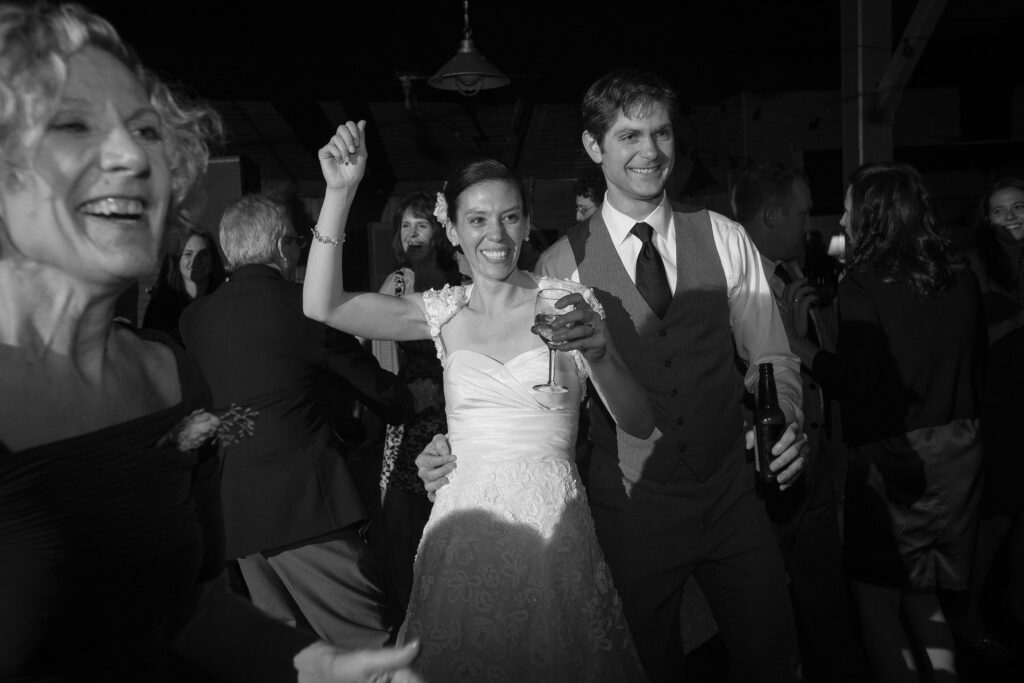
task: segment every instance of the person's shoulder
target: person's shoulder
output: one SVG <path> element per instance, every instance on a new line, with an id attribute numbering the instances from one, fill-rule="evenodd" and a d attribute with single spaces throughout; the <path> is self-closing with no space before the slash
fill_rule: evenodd
<path id="1" fill-rule="evenodd" d="M 725 235 L 731 235 L 735 234 L 746 238 L 748 234 L 739 222 L 719 213 L 710 210 L 706 210 L 713 230 Z"/>
<path id="2" fill-rule="evenodd" d="M 226 282 L 215 291 L 203 296 L 198 297 L 187 304 L 182 310 L 179 317 L 179 326 L 187 326 L 199 316 L 204 315 L 203 311 L 210 310 L 215 310 L 221 305 L 220 302 L 229 296 L 231 291 Z"/>
<path id="3" fill-rule="evenodd" d="M 447 284 L 441 289 L 431 289 L 422 293 L 425 314 L 432 336 L 436 337 L 440 332 L 440 327 L 450 320 L 468 301 L 473 286 L 471 283 L 467 285 L 451 285 Z"/>
<path id="4" fill-rule="evenodd" d="M 423 300 L 428 308 L 432 306 L 441 306 L 446 307 L 463 305 L 467 302 L 473 286 L 472 282 L 465 284 L 445 284 L 441 289 L 430 289 L 422 292 Z"/>
<path id="5" fill-rule="evenodd" d="M 182 388 L 200 383 L 200 372 L 194 361 L 181 342 L 168 333 L 157 329 L 137 329 L 127 325 L 116 324 L 115 332 L 129 353 L 138 358 L 147 370 L 147 374 L 162 385 L 179 382 Z"/>
<path id="6" fill-rule="evenodd" d="M 705 206 L 685 202 L 671 201 L 669 204 L 673 213 L 684 214 L 690 214 L 711 213 Z"/>
<path id="7" fill-rule="evenodd" d="M 576 267 L 575 257 L 569 239 L 568 231 L 540 254 L 534 267 L 534 272 L 540 274 L 548 276 L 559 276 L 564 277 L 569 276 Z M 576 230 L 585 224 L 581 223 L 568 230 Z"/>
<path id="8" fill-rule="evenodd" d="M 538 264 L 555 259 L 560 255 L 566 252 L 572 252 L 567 229 L 566 233 L 561 236 L 541 253 L 538 259 Z M 574 226 L 571 230 L 579 226 Z"/>
<path id="9" fill-rule="evenodd" d="M 248 300 L 254 299 L 263 300 L 268 297 L 289 300 L 297 298 L 301 300 L 302 292 L 302 284 L 291 280 L 286 280 L 279 270 L 270 266 L 263 265 L 243 266 L 237 271 L 228 282 L 223 285 L 213 294 L 208 298 L 224 292 L 222 300 L 226 300 L 228 296 L 239 299 Z"/>
<path id="10" fill-rule="evenodd" d="M 854 268 L 846 271 L 839 283 L 839 288 L 845 291 L 847 295 L 854 293 L 873 298 L 879 293 L 888 298 L 894 298 L 902 294 L 902 287 L 893 287 L 893 283 L 888 282 L 880 275 L 870 270 L 863 268 Z"/>
<path id="11" fill-rule="evenodd" d="M 705 216 L 712 228 L 716 232 L 723 235 L 738 234 L 747 235 L 740 223 L 724 215 L 699 205 L 677 202 L 672 202 L 671 207 L 674 215 L 684 220 L 702 220 Z"/>

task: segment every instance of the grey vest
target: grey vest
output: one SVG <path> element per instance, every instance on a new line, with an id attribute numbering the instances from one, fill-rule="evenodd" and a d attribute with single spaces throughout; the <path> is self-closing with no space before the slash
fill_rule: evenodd
<path id="1" fill-rule="evenodd" d="M 675 294 L 663 321 L 652 312 L 624 269 L 600 213 L 566 232 L 578 267 L 580 281 L 593 288 L 606 313 L 606 322 L 615 345 L 635 377 L 646 389 L 656 412 L 656 432 L 644 441 L 617 430 L 607 410 L 593 393 L 591 408 L 591 438 L 596 448 L 615 455 L 624 466 L 655 482 L 666 483 L 682 461 L 699 481 L 705 481 L 730 454 L 743 453 L 743 423 L 740 405 L 743 394 L 742 376 L 736 365 L 729 314 L 725 275 L 714 241 L 709 213 L 700 207 L 673 206 L 676 232 L 678 273 Z"/>

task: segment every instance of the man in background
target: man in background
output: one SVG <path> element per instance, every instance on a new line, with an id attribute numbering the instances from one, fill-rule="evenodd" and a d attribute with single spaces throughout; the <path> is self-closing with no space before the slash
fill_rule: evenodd
<path id="1" fill-rule="evenodd" d="M 328 378 L 390 423 L 403 423 L 414 414 L 414 396 L 395 375 L 381 369 L 376 359 L 349 335 L 327 335 L 327 328 L 302 314 L 302 287 L 292 281 L 303 246 L 283 205 L 263 195 L 246 195 L 227 208 L 220 223 L 220 243 L 233 275 L 218 291 L 189 305 L 179 322 L 185 342 L 210 384 L 215 407 L 220 411 L 235 405 L 257 411 L 252 435 L 222 449 L 222 493 L 226 538 L 226 558 L 235 558 L 252 603 L 276 618 L 313 632 L 325 640 L 345 648 L 379 647 L 391 640 L 378 574 L 361 533 L 367 514 L 345 460 L 345 446 L 330 428 L 321 382 Z M 421 403 L 427 404 L 430 389 L 416 387 Z"/>
<path id="2" fill-rule="evenodd" d="M 786 491 L 761 490 L 768 514 L 774 526 L 788 574 L 806 680 L 830 682 L 864 680 L 865 666 L 851 625 L 842 566 L 839 509 L 834 474 L 840 467 L 843 453 L 839 437 L 838 406 L 811 377 L 807 368 L 801 366 L 803 424 L 810 449 L 809 465 L 800 480 Z M 838 317 L 831 301 L 823 301 L 802 270 L 813 202 L 808 180 L 801 171 L 776 163 L 761 163 L 743 172 L 732 192 L 732 211 L 757 247 L 772 292 L 787 327 L 787 335 L 813 338 L 823 349 L 834 351 Z"/>
<path id="3" fill-rule="evenodd" d="M 597 210 L 604 198 L 606 187 L 604 176 L 599 169 L 579 177 L 575 187 L 576 222 L 581 222 L 591 217 Z"/>

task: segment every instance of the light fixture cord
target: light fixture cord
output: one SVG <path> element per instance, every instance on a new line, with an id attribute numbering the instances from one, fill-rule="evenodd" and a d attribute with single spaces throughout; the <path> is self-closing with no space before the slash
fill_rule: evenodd
<path id="1" fill-rule="evenodd" d="M 469 21 L 468 6 L 468 0 L 464 0 L 464 39 L 471 39 L 471 30 Z"/>

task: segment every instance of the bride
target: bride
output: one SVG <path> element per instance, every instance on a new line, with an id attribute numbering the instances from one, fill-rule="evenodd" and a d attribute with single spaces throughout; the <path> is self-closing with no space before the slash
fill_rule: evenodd
<path id="1" fill-rule="evenodd" d="M 607 335 L 599 306 L 590 289 L 568 281 L 536 277 L 515 267 L 520 248 L 529 233 L 529 217 L 520 180 L 500 162 L 485 159 L 461 166 L 448 181 L 435 210 L 448 238 L 464 254 L 472 272 L 473 284 L 397 297 L 344 291 L 342 262 L 345 222 L 367 162 L 365 122 L 343 124 L 318 154 L 327 188 L 305 276 L 304 309 L 308 316 L 364 338 L 400 340 L 432 338 L 442 362 L 450 444 L 460 466 L 437 496 L 415 560 L 413 590 L 400 641 L 421 640 L 421 656 L 415 667 L 430 681 L 645 681 L 623 617 L 619 600 L 599 547 L 573 457 L 579 406 L 588 377 L 621 428 L 643 439 L 653 430 L 653 414 L 644 391 L 630 376 Z M 531 388 L 548 380 L 548 347 L 531 331 L 538 290 L 554 287 L 570 291 L 559 303 L 570 310 L 554 321 L 556 381 L 569 388 L 565 393 L 542 393 Z"/>

